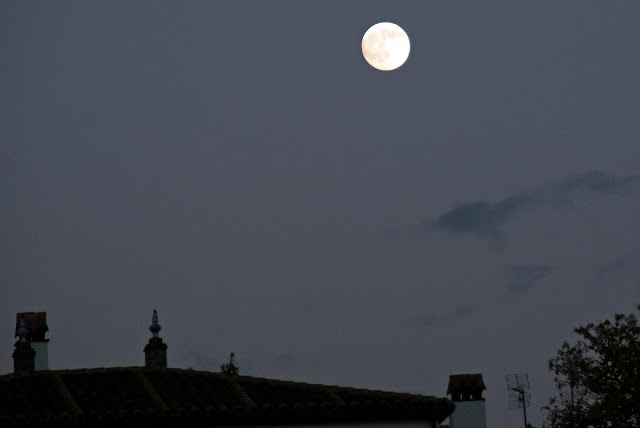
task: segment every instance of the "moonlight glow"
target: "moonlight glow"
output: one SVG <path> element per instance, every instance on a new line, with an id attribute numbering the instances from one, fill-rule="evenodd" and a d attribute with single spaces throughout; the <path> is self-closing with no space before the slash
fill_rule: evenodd
<path id="1" fill-rule="evenodd" d="M 385 71 L 393 70 L 403 65 L 409 55 L 410 49 L 410 42 L 408 36 L 402 28 L 395 24 L 388 22 L 381 22 L 370 27 L 365 33 L 362 40 L 362 48 L 363 56 L 370 65 L 377 69 Z"/>

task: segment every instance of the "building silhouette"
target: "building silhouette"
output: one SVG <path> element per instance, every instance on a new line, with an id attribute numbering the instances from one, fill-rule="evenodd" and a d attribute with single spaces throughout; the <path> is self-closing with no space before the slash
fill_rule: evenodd
<path id="1" fill-rule="evenodd" d="M 17 315 L 13 373 L 0 376 L 0 427 L 94 427 L 149 426 L 186 427 L 288 426 L 341 427 L 354 426 L 424 427 L 437 428 L 454 410 L 454 404 L 449 399 L 421 395 L 305 383 L 167 367 L 167 345 L 159 335 L 158 313 L 154 310 L 150 329 L 152 336 L 144 348 L 145 365 L 137 367 L 86 368 L 71 370 L 48 370 L 46 313 L 21 313 Z"/>

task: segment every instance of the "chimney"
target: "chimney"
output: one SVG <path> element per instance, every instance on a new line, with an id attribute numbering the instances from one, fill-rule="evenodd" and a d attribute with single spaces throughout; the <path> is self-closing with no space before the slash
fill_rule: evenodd
<path id="1" fill-rule="evenodd" d="M 29 331 L 26 325 L 25 319 L 21 317 L 18 321 L 16 331 L 16 336 L 20 338 L 15 345 L 15 349 L 12 355 L 14 362 L 14 373 L 27 372 L 32 372 L 34 369 L 34 363 L 36 352 L 31 346 L 29 342 Z"/>
<path id="2" fill-rule="evenodd" d="M 26 338 L 35 354 L 34 367 L 32 368 L 36 371 L 49 369 L 48 362 L 48 345 L 49 339 L 45 339 L 45 333 L 49 330 L 46 321 L 46 312 L 23 312 L 16 315 L 16 337 L 19 336 L 18 332 L 20 320 L 24 321 L 27 331 L 27 336 Z"/>
<path id="3" fill-rule="evenodd" d="M 470 374 L 450 375 L 448 384 L 447 395 L 451 394 L 451 400 L 455 405 L 455 410 L 449 417 L 450 428 L 486 428 L 486 417 L 485 400 L 482 396 L 482 392 L 487 389 L 482 378 L 482 374 Z"/>
<path id="4" fill-rule="evenodd" d="M 162 327 L 158 323 L 157 311 L 154 309 L 152 317 L 152 323 L 149 328 L 152 334 L 152 338 L 150 338 L 148 344 L 144 347 L 145 359 L 145 367 L 152 368 L 167 367 L 167 356 L 166 354 L 167 346 L 158 335 L 158 334 Z"/>

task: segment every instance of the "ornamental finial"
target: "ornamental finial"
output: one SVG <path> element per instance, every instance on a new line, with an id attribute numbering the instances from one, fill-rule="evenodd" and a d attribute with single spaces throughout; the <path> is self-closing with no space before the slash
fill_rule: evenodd
<path id="1" fill-rule="evenodd" d="M 158 318 L 156 309 L 155 311 L 154 309 L 152 319 L 152 323 L 149 328 L 149 329 L 152 333 L 154 338 L 159 337 L 158 334 L 161 329 L 161 327 L 158 323 Z"/>
<path id="2" fill-rule="evenodd" d="M 26 321 L 25 323 L 24 317 L 21 317 L 18 324 L 17 335 L 18 337 L 19 335 L 19 343 L 27 343 L 28 341 L 29 330 L 26 326 Z"/>

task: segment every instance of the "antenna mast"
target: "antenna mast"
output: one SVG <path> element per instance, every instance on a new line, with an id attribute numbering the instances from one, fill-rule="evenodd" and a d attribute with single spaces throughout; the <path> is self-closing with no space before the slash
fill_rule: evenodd
<path id="1" fill-rule="evenodd" d="M 527 373 L 519 373 L 517 374 L 512 374 L 506 375 L 506 380 L 508 392 L 508 407 L 511 409 L 523 408 L 524 424 L 525 428 L 527 427 L 526 409 L 530 404 L 530 396 L 529 389 L 530 387 Z"/>

